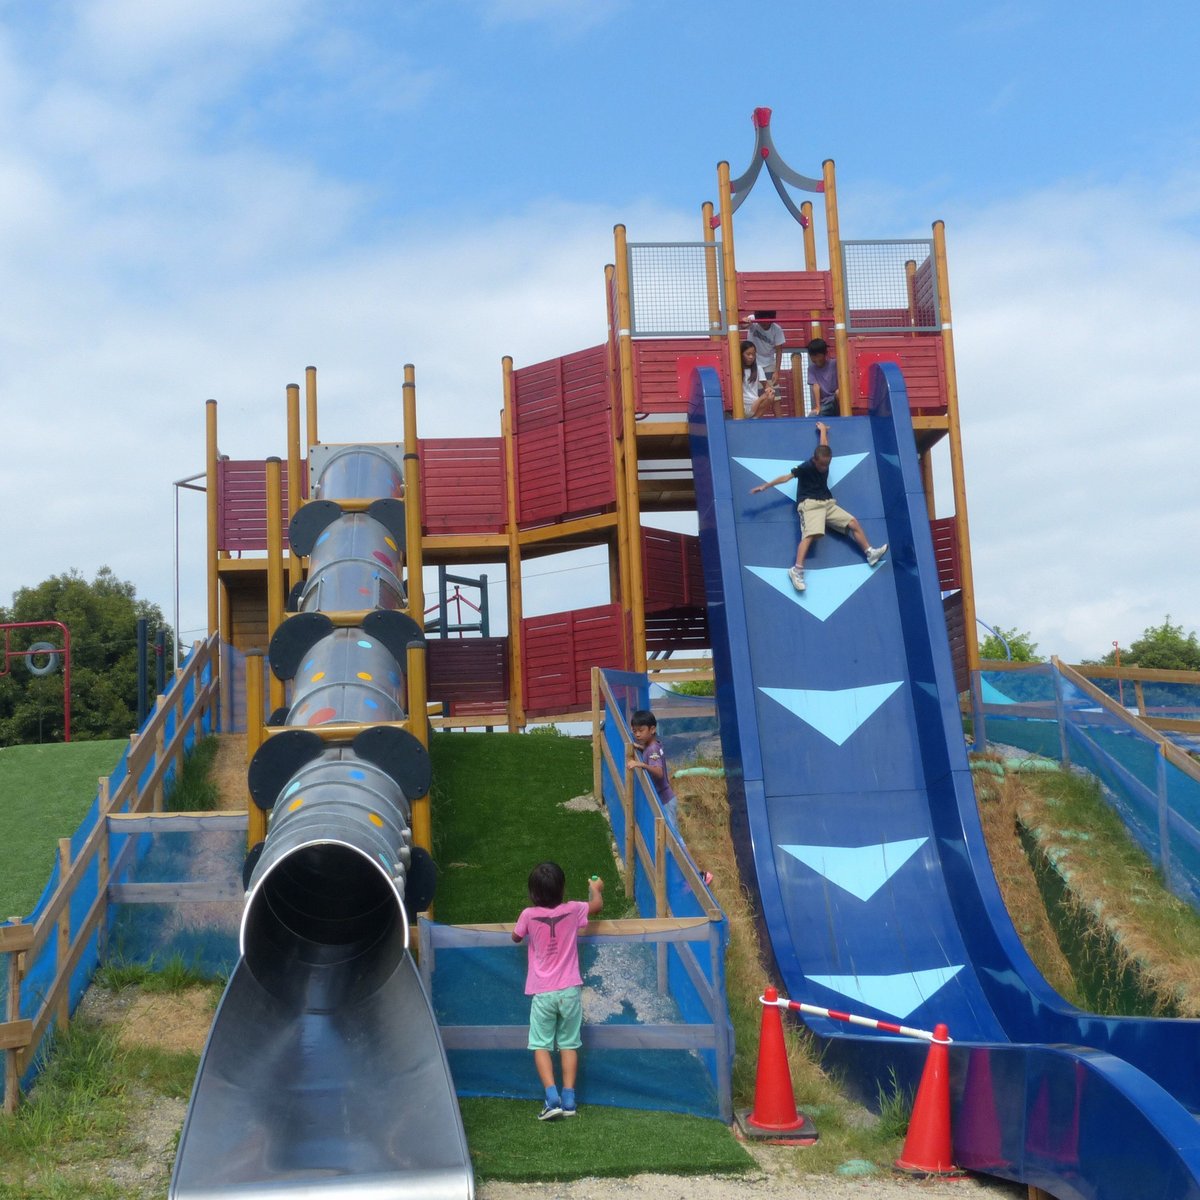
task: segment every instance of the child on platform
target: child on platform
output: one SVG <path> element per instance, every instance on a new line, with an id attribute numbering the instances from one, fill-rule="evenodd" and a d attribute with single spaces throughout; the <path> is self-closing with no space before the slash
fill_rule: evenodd
<path id="1" fill-rule="evenodd" d="M 589 882 L 587 901 L 565 901 L 565 873 L 557 863 L 546 861 L 535 867 L 528 877 L 528 892 L 531 905 L 521 912 L 511 937 L 517 943 L 528 937 L 528 962 L 525 994 L 531 996 L 528 1048 L 534 1052 L 535 1068 L 546 1094 L 539 1121 L 577 1115 L 575 1091 L 582 1022 L 582 982 L 578 957 L 578 933 L 603 907 L 603 881 L 594 875 Z M 557 1049 L 561 1057 L 563 1086 L 561 1094 L 556 1086 L 552 1052 Z"/>

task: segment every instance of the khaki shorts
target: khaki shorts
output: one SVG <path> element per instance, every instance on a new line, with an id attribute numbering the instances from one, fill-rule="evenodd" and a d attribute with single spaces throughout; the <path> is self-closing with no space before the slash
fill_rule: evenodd
<path id="1" fill-rule="evenodd" d="M 839 507 L 835 500 L 821 500 L 805 499 L 798 505 L 801 538 L 824 536 L 827 527 L 839 533 L 847 533 L 854 518 L 847 512 Z"/>

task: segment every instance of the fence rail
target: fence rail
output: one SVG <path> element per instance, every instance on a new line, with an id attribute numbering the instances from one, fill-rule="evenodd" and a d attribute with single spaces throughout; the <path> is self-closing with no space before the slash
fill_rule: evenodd
<path id="1" fill-rule="evenodd" d="M 115 814 L 161 812 L 168 778 L 181 769 L 186 750 L 203 731 L 216 729 L 218 639 L 215 635 L 196 645 L 141 731 L 131 737 L 125 761 L 126 773 L 114 789 L 107 778 L 100 779 L 96 821 L 74 854 L 71 838 L 59 839 L 58 884 L 32 923 L 13 922 L 0 926 L 0 955 L 7 956 L 4 1022 L 0 1024 L 0 1048 L 4 1056 L 3 1111 L 13 1112 L 18 1100 L 21 1082 L 52 1022 L 62 1031 L 70 1023 L 71 981 L 95 937 L 103 948 L 110 885 L 118 881 L 133 847 L 132 839 L 114 864 L 109 861 L 109 818 Z M 33 1002 L 33 1011 L 22 1017 L 22 985 L 33 962 L 53 944 L 52 978 Z M 72 900 L 94 868 L 96 893 L 81 920 L 72 923 Z"/>

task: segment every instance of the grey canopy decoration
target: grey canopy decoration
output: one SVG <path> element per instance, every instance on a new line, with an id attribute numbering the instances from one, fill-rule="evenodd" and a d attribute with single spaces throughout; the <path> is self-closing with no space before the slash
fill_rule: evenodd
<path id="1" fill-rule="evenodd" d="M 775 148 L 770 130 L 771 108 L 760 107 L 754 110 L 752 119 L 756 132 L 756 142 L 752 163 L 741 176 L 731 181 L 732 211 L 736 211 L 751 190 L 765 164 L 769 176 L 784 205 L 803 229 L 810 224 L 785 188 L 785 184 L 807 192 L 824 193 L 824 181 L 802 175 L 789 167 Z M 714 228 L 719 224 L 720 216 L 714 216 L 712 223 Z"/>

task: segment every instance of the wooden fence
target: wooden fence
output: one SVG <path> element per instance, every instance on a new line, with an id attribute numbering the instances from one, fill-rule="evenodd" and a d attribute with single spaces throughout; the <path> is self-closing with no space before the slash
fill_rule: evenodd
<path id="1" fill-rule="evenodd" d="M 0 1050 L 4 1058 L 3 1111 L 11 1112 L 17 1104 L 20 1084 L 52 1022 L 62 1031 L 70 1024 L 70 982 L 95 935 L 103 952 L 110 887 L 121 876 L 134 849 L 135 838 L 128 840 L 116 862 L 110 862 L 110 825 L 113 821 L 162 811 L 168 775 L 178 778 L 189 740 L 216 726 L 218 639 L 215 635 L 196 645 L 141 732 L 130 737 L 125 776 L 114 790 L 107 777 L 99 780 L 98 817 L 76 854 L 72 855 L 72 838 L 59 839 L 58 883 L 38 917 L 28 925 L 15 918 L 0 927 L 0 961 L 6 960 L 6 1003 L 0 1030 Z M 21 1017 L 22 984 L 30 964 L 53 944 L 53 977 L 30 1016 Z M 75 892 L 95 865 L 96 894 L 82 919 L 72 927 L 71 910 Z"/>

